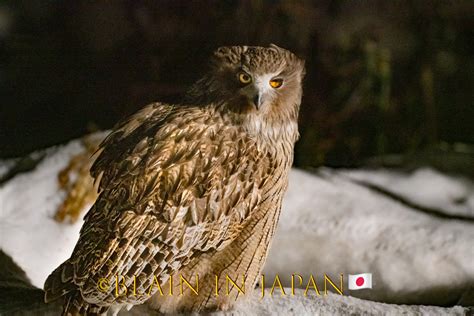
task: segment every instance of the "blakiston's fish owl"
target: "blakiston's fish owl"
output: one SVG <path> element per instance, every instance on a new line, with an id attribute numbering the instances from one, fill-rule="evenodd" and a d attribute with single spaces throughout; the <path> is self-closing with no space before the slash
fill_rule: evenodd
<path id="1" fill-rule="evenodd" d="M 98 156 L 90 172 L 99 184 L 99 197 L 85 217 L 78 242 L 71 256 L 49 276 L 45 284 L 46 302 L 64 297 L 64 314 L 102 313 L 147 301 L 162 312 L 189 311 L 217 308 L 228 309 L 241 294 L 235 287 L 226 296 L 227 276 L 233 279 L 241 288 L 244 275 L 246 293 L 252 291 L 260 274 L 277 224 L 293 158 L 294 144 L 298 137 L 297 120 L 302 94 L 302 78 L 304 74 L 304 62 L 287 50 L 272 45 L 268 48 L 240 46 L 219 48 L 214 54 L 209 72 L 192 86 L 181 105 L 157 103 L 151 104 L 118 125 L 103 142 Z M 185 277 L 195 289 L 198 281 L 198 295 L 188 288 L 180 296 L 180 279 L 173 277 L 173 296 L 169 293 L 170 275 Z M 128 294 L 116 296 L 117 275 L 120 291 L 125 284 Z M 162 286 L 163 296 L 157 284 Z"/>

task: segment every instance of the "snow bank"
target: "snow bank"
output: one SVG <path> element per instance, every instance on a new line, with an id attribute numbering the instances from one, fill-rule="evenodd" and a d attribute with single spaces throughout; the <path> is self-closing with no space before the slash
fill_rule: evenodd
<path id="1" fill-rule="evenodd" d="M 280 315 L 428 315 L 432 316 L 441 315 L 465 315 L 465 309 L 461 307 L 444 308 L 429 306 L 412 306 L 377 303 L 346 296 L 341 296 L 334 294 L 329 294 L 326 296 L 304 296 L 303 290 L 295 291 L 295 296 L 276 296 L 270 297 L 266 296 L 261 300 L 257 290 L 251 298 L 251 299 L 238 304 L 234 310 L 224 313 L 214 313 L 215 316 L 220 315 Z"/>
<path id="2" fill-rule="evenodd" d="M 14 166 L 15 162 L 12 158 L 11 160 L 7 160 L 3 161 L 0 162 L 0 178 L 1 178 L 6 175 L 9 171 Z"/>
<path id="3" fill-rule="evenodd" d="M 247 300 L 240 300 L 232 310 L 224 312 L 214 312 L 209 314 L 215 316 L 240 316 L 257 315 L 261 316 L 280 315 L 370 315 L 376 316 L 383 315 L 431 315 L 429 316 L 448 315 L 457 316 L 466 315 L 467 311 L 465 308 L 458 306 L 450 308 L 445 308 L 432 306 L 410 305 L 398 305 L 379 303 L 363 300 L 348 296 L 342 296 L 330 293 L 326 296 L 322 296 L 310 295 L 304 296 L 304 290 L 297 289 L 294 296 L 289 295 L 285 296 L 275 295 L 270 297 L 266 295 L 263 299 L 260 299 L 260 291 L 256 290 Z M 129 312 L 122 311 L 118 316 L 146 315 L 144 314 L 158 315 L 144 306 L 136 306 Z M 291 289 L 286 289 L 286 293 L 290 293 Z"/>
<path id="4" fill-rule="evenodd" d="M 447 305 L 455 304 L 464 291 L 474 284 L 474 222 L 440 219 L 415 210 L 354 183 L 326 169 L 321 172 L 324 176 L 317 176 L 295 169 L 290 176 L 290 184 L 279 225 L 264 272 L 270 276 L 277 274 L 287 276 L 293 273 L 299 273 L 308 278 L 308 274 L 326 274 L 334 276 L 369 272 L 373 274 L 374 290 L 350 291 L 350 295 L 390 303 Z M 290 282 L 288 276 L 286 282 Z"/>
<path id="5" fill-rule="evenodd" d="M 61 147 L 56 151 L 50 154 L 32 171 L 21 174 L 13 178 L 0 188 L 0 248 L 13 258 L 26 273 L 33 285 L 42 288 L 46 278 L 52 270 L 69 257 L 77 240 L 82 223 L 79 221 L 73 225 L 67 224 L 58 224 L 53 218 L 57 208 L 64 198 L 64 193 L 59 191 L 57 176 L 58 172 L 68 164 L 69 158 L 83 150 L 80 141 L 74 141 L 65 146 Z"/>

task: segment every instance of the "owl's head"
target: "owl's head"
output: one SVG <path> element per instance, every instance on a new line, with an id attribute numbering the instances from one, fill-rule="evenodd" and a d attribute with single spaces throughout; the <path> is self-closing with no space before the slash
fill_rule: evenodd
<path id="1" fill-rule="evenodd" d="M 214 52 L 209 73 L 194 86 L 194 93 L 199 94 L 209 103 L 218 103 L 226 110 L 242 116 L 249 116 L 271 119 L 292 119 L 296 121 L 302 94 L 302 81 L 304 74 L 304 61 L 289 51 L 272 44 L 268 47 L 236 46 L 220 47 Z"/>

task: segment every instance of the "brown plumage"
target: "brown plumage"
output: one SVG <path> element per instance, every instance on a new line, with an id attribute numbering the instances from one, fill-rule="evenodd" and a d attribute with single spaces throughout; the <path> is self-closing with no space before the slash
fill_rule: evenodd
<path id="1" fill-rule="evenodd" d="M 304 63 L 289 51 L 272 45 L 268 48 L 240 46 L 219 48 L 214 54 L 209 73 L 193 85 L 180 105 L 151 104 L 118 125 L 102 143 L 100 152 L 91 169 L 91 174 L 99 183 L 99 197 L 85 217 L 79 240 L 70 258 L 55 270 L 45 282 L 46 302 L 64 297 L 65 314 L 101 314 L 111 307 L 118 309 L 126 305 L 140 304 L 146 301 L 162 312 L 193 311 L 216 308 L 228 309 L 239 296 L 235 288 L 228 296 L 223 293 L 227 275 L 240 284 L 243 274 L 247 293 L 253 288 L 262 269 L 278 219 L 292 161 L 294 144 L 298 137 L 297 118 L 302 92 L 301 83 L 304 72 Z M 125 283 L 130 290 L 135 283 L 137 293 L 148 293 L 156 276 L 163 288 L 164 296 L 154 286 L 151 295 L 115 295 L 114 279 L 117 275 L 125 277 Z M 168 293 L 170 275 L 182 275 L 194 284 L 197 274 L 199 279 L 199 295 L 186 291 L 179 296 L 179 279 L 174 280 L 174 296 Z M 103 279 L 110 280 L 110 288 L 100 291 L 97 284 Z M 215 275 L 219 276 L 218 287 L 221 295 L 215 296 Z"/>

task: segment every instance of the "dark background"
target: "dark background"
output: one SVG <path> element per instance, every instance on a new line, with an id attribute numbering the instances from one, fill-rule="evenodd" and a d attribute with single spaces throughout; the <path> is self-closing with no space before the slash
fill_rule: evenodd
<path id="1" fill-rule="evenodd" d="M 291 50 L 306 59 L 307 70 L 300 124 L 301 140 L 297 143 L 295 164 L 304 168 L 324 164 L 334 166 L 356 166 L 367 162 L 368 158 L 395 154 L 399 157 L 416 157 L 417 161 L 429 160 L 422 153 L 452 153 L 472 156 L 474 139 L 473 76 L 474 5 L 472 1 L 192 1 L 18 1 L 0 2 L 0 158 L 17 157 L 37 149 L 61 143 L 95 130 L 110 128 L 121 118 L 152 101 L 176 101 L 184 90 L 204 72 L 207 58 L 217 46 L 238 44 L 265 45 L 273 43 Z"/>

